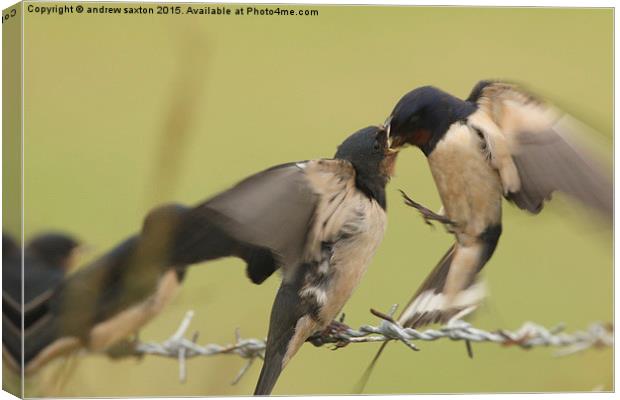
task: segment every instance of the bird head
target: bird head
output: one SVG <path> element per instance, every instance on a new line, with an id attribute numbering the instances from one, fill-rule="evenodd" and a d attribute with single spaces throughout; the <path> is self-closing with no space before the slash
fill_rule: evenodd
<path id="1" fill-rule="evenodd" d="M 425 86 L 413 90 L 402 97 L 396 105 L 384 124 L 385 129 L 387 132 L 391 148 L 398 148 L 408 144 L 420 146 L 427 142 L 431 137 L 431 128 L 428 123 L 429 110 L 433 108 L 428 106 L 439 101 L 442 92 L 435 88 L 430 86 Z"/>
<path id="2" fill-rule="evenodd" d="M 418 147 L 428 156 L 432 149 L 453 123 L 464 119 L 476 109 L 476 105 L 468 101 L 463 101 L 433 86 L 423 86 L 410 91 L 401 98 L 384 124 L 387 133 L 391 148 L 399 148 L 408 144 Z"/>
<path id="3" fill-rule="evenodd" d="M 61 233 L 46 233 L 37 236 L 28 243 L 25 251 L 37 257 L 45 262 L 50 266 L 60 268 L 66 270 L 70 268 L 76 251 L 81 244 L 76 239 L 69 235 Z"/>
<path id="4" fill-rule="evenodd" d="M 395 161 L 399 150 L 391 149 L 387 132 L 383 127 L 369 126 L 354 133 L 347 138 L 339 145 L 334 158 L 350 161 L 355 169 L 357 174 L 366 177 L 379 177 L 384 178 L 386 183 L 393 174 Z"/>

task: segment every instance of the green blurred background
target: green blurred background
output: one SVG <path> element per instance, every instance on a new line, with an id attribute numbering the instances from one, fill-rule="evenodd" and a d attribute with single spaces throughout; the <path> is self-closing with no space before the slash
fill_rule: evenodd
<path id="1" fill-rule="evenodd" d="M 307 6 L 300 8 L 320 10 L 316 17 L 149 15 L 25 15 L 25 237 L 54 228 L 74 233 L 96 249 L 91 259 L 138 229 L 147 210 L 163 200 L 193 204 L 268 166 L 288 161 L 332 156 L 341 139 L 361 127 L 382 122 L 400 96 L 416 86 L 432 84 L 463 98 L 480 78 L 503 78 L 521 82 L 596 129 L 612 157 L 613 10 L 608 9 L 460 8 Z M 531 217 L 506 204 L 504 230 L 498 250 L 485 270 L 492 296 L 473 321 L 478 327 L 514 329 L 529 320 L 548 326 L 565 321 L 569 330 L 585 328 L 592 320 L 612 321 L 612 233 L 589 221 L 587 214 L 569 212 L 567 205 L 555 202 L 538 217 Z M 565 358 L 554 358 L 551 349 L 522 350 L 486 344 L 474 345 L 475 359 L 468 359 L 462 342 L 420 342 L 421 352 L 413 353 L 402 345 L 390 344 L 367 387 L 367 393 L 562 391 L 613 390 L 611 349 L 591 351 Z M 397 188 L 436 210 L 441 205 L 422 153 L 409 149 L 401 154 L 396 175 L 388 189 L 389 223 L 388 233 L 360 287 L 346 306 L 347 322 L 353 326 L 377 321 L 367 311 L 371 307 L 386 311 L 392 303 L 404 303 L 453 241 L 441 228 L 430 230 L 412 210 L 403 205 Z M 234 357 L 197 358 L 188 362 L 188 381 L 179 384 L 177 362 L 156 357 L 115 362 L 97 355 L 82 358 L 61 392 L 50 392 L 45 384 L 61 365 L 59 361 L 28 381 L 26 395 L 55 394 L 69 396 L 250 395 L 261 367 L 258 362 L 236 387 L 229 385 L 245 361 Z M 197 311 L 191 329 L 200 331 L 200 343 L 232 343 L 236 326 L 245 337 L 265 337 L 270 308 L 279 280 L 276 276 L 260 287 L 249 284 L 241 261 L 228 259 L 192 267 L 180 295 L 166 311 L 140 333 L 143 340 L 161 341 L 171 335 L 187 310 Z M 361 343 L 335 352 L 307 344 L 282 374 L 273 394 L 348 394 L 379 346 Z"/>

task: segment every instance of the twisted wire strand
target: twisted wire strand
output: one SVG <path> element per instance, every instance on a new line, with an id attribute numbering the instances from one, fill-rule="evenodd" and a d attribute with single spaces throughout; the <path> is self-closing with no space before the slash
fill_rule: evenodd
<path id="1" fill-rule="evenodd" d="M 564 323 L 549 329 L 532 322 L 526 322 L 518 329 L 514 331 L 501 330 L 489 331 L 473 327 L 470 323 L 460 320 L 449 321 L 445 326 L 437 329 L 427 329 L 422 331 L 403 327 L 387 315 L 373 312 L 384 319 L 377 326 L 365 325 L 356 330 L 339 323 L 320 335 L 319 341 L 312 339 L 312 343 L 318 346 L 334 344 L 334 349 L 343 347 L 352 343 L 399 341 L 413 350 L 419 350 L 413 341 L 433 341 L 441 339 L 448 339 L 454 341 L 479 342 L 489 342 L 528 349 L 535 347 L 560 347 L 555 356 L 564 356 L 594 348 L 613 347 L 613 326 L 599 322 L 592 323 L 587 330 L 564 333 Z M 234 355 L 247 360 L 231 384 L 236 384 L 249 369 L 257 358 L 264 358 L 265 340 L 254 338 L 242 338 L 237 328 L 235 335 L 235 343 L 226 345 L 212 344 L 200 345 L 196 343 L 199 334 L 194 334 L 192 340 L 184 337 L 194 315 L 194 311 L 188 311 L 176 332 L 168 339 L 162 343 L 148 342 L 137 342 L 130 355 L 140 356 L 149 354 L 179 359 L 179 378 L 182 383 L 186 380 L 186 359 L 201 356 Z"/>

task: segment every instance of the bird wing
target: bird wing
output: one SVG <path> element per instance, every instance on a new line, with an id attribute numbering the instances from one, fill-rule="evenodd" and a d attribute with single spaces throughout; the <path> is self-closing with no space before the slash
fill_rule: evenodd
<path id="1" fill-rule="evenodd" d="M 313 165 L 314 161 L 279 165 L 249 177 L 228 190 L 193 208 L 187 215 L 177 231 L 172 256 L 173 263 L 189 264 L 232 255 L 246 260 L 248 277 L 255 283 L 261 283 L 282 265 L 294 265 L 302 259 L 307 235 L 319 197 L 306 176 L 306 167 Z"/>
<path id="2" fill-rule="evenodd" d="M 250 177 L 228 190 L 197 206 L 191 208 L 178 205 L 166 205 L 151 211 L 145 219 L 142 232 L 126 240 L 97 260 L 68 279 L 58 292 L 56 301 L 59 315 L 69 315 L 69 319 L 62 324 L 65 331 L 75 334 L 85 334 L 84 329 L 111 317 L 153 294 L 163 274 L 168 270 L 203 261 L 229 256 L 237 256 L 245 259 L 250 265 L 262 257 L 261 251 L 272 252 L 290 257 L 303 245 L 303 240 L 314 205 L 308 184 L 304 181 L 303 169 L 293 163 L 272 168 Z"/>
<path id="3" fill-rule="evenodd" d="M 501 82 L 480 82 L 467 100 L 476 102 L 480 108 L 470 118 L 485 135 L 494 160 L 499 166 L 506 197 L 520 208 L 533 213 L 540 212 L 546 200 L 550 199 L 553 191 L 561 191 L 575 198 L 588 206 L 598 210 L 607 216 L 611 216 L 613 211 L 613 189 L 610 170 L 593 148 L 592 138 L 584 135 L 585 127 L 572 118 L 531 95 L 515 85 Z M 510 176 L 511 163 L 504 158 L 505 154 L 509 154 L 518 174 L 517 178 Z M 499 127 L 499 135 L 494 133 Z"/>

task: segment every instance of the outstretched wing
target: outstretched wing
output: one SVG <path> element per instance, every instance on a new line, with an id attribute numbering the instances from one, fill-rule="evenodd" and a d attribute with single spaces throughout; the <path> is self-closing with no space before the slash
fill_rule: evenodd
<path id="1" fill-rule="evenodd" d="M 487 81 L 478 84 L 468 99 L 478 104 L 479 108 L 478 113 L 483 113 L 498 127 L 502 137 L 489 135 L 491 154 L 495 157 L 502 152 L 492 152 L 505 144 L 518 173 L 518 181 L 515 188 L 506 188 L 506 198 L 515 203 L 519 207 L 532 213 L 540 212 L 546 200 L 550 199 L 553 191 L 561 191 L 610 217 L 613 212 L 613 189 L 610 166 L 605 165 L 589 145 L 591 141 L 583 132 L 584 126 L 565 114 L 547 104 L 513 84 Z M 493 131 L 493 127 L 487 127 L 483 122 L 478 128 L 488 133 Z M 472 119 L 480 116 L 475 114 Z"/>
<path id="2" fill-rule="evenodd" d="M 319 196 L 312 188 L 304 170 L 305 163 L 291 163 L 274 167 L 250 177 L 230 189 L 195 207 L 184 218 L 176 233 L 170 261 L 175 264 L 190 264 L 227 256 L 236 256 L 246 260 L 248 276 L 255 283 L 261 283 L 282 265 L 294 264 L 301 259 L 305 241 Z"/>

